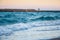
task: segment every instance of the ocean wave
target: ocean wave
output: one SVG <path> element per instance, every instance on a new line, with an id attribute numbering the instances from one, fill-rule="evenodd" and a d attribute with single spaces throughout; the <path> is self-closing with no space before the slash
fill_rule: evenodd
<path id="1" fill-rule="evenodd" d="M 60 19 L 60 17 L 56 16 L 53 17 L 49 16 L 46 17 L 42 16 L 43 17 L 34 18 L 36 19 L 30 19 L 33 21 L 40 20 L 44 21 L 42 20 L 56 20 Z"/>
<path id="2" fill-rule="evenodd" d="M 36 21 L 44 21 L 49 20 L 47 21 L 56 20 L 60 20 L 60 15 L 59 17 L 60 13 L 54 13 L 56 14 L 52 13 L 48 13 L 50 12 L 45 13 L 45 12 L 40 13 L 34 12 L 0 12 L 0 25 L 5 25 L 17 23 L 24 23 Z"/>
<path id="3" fill-rule="evenodd" d="M 41 40 L 41 39 L 43 40 L 43 39 L 45 40 L 45 39 L 51 39 L 52 38 L 60 37 L 59 33 L 60 34 L 60 12 L 55 13 L 55 12 L 0 12 L 0 38 L 1 40 L 14 40 L 14 39 L 16 40 L 17 39 L 25 40 L 26 38 L 27 40 L 31 40 L 32 39 L 33 40 L 37 39 L 37 40 Z M 41 34 L 43 34 L 41 35 Z M 15 39 L 15 38 L 17 38 Z M 42 38 L 40 39 L 40 38 Z M 36 35 L 35 35 L 36 34 Z M 44 35 L 44 36 L 43 36 Z"/>
<path id="4" fill-rule="evenodd" d="M 55 30 L 59 29 L 60 31 L 60 27 L 55 25 L 60 25 L 60 13 L 56 13 L 48 12 L 0 12 L 0 36 L 4 35 L 8 36 L 12 34 L 16 31 L 23 31 L 28 30 L 35 27 L 40 27 L 41 29 L 40 31 L 44 30 L 46 31 L 47 30 Z M 48 27 L 50 26 L 57 26 L 55 27 Z M 42 27 L 44 28 L 42 29 L 41 27 Z M 45 29 L 45 28 L 46 28 L 47 29 Z M 52 29 L 50 29 L 50 28 L 51 28 Z"/>
<path id="5" fill-rule="evenodd" d="M 4 35 L 7 36 L 11 35 L 12 34 L 16 31 L 24 31 L 29 30 L 33 28 L 33 29 L 37 27 L 41 29 L 38 31 L 47 31 L 56 30 L 60 30 L 60 22 L 59 23 L 60 20 L 55 20 L 57 21 L 44 21 L 38 22 L 40 21 L 26 23 L 19 23 L 8 25 L 4 26 L 0 26 L 0 36 Z M 58 24 L 59 26 L 57 26 Z M 57 24 L 57 25 L 56 26 L 56 24 Z M 36 29 L 36 31 L 37 31 L 37 30 Z"/>

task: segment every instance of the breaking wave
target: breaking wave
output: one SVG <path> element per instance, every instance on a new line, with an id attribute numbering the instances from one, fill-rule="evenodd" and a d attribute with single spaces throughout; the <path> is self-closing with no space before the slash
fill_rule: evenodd
<path id="1" fill-rule="evenodd" d="M 12 34 L 16 31 L 23 31 L 28 30 L 34 27 L 44 27 L 40 29 L 42 30 L 39 31 L 48 30 L 46 31 L 51 30 L 60 30 L 60 26 L 55 26 L 56 25 L 60 25 L 60 13 L 48 12 L 0 12 L 0 36 L 4 35 L 7 36 L 11 35 Z M 50 25 L 51 27 L 49 27 Z M 54 27 L 52 27 L 53 25 Z M 46 28 L 46 26 L 47 26 L 47 27 Z"/>
<path id="2" fill-rule="evenodd" d="M 38 12 L 40 13 L 36 12 L 0 12 L 0 25 L 4 25 L 17 23 L 24 23 L 36 21 L 44 21 L 48 20 L 46 21 L 53 20 L 59 20 L 60 18 L 60 13 L 58 12 L 59 13 L 49 12 Z"/>

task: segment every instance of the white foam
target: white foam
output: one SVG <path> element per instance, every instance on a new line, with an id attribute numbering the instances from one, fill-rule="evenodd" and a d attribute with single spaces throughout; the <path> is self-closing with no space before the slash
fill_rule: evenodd
<path id="1" fill-rule="evenodd" d="M 16 39 L 19 40 L 19 39 L 24 40 L 25 39 L 27 40 L 29 39 L 29 40 L 34 40 L 40 38 L 42 39 L 44 38 L 47 39 L 47 38 L 55 38 L 55 37 L 59 37 L 60 36 L 59 34 L 60 34 L 60 25 L 55 25 L 55 24 L 59 24 L 60 22 L 59 20 L 56 20 L 56 21 L 41 21 L 41 22 L 39 22 L 37 21 L 37 22 L 29 22 L 29 23 L 17 23 L 12 25 L 0 26 L 0 35 L 3 36 L 5 35 L 5 38 L 6 36 L 9 36 L 9 37 L 7 37 L 8 38 L 8 40 L 12 40 L 13 39 L 13 40 L 16 40 Z M 14 33 L 13 35 L 10 34 Z M 14 39 L 14 38 L 16 38 Z M 11 38 L 11 39 L 10 39 Z M 19 38 L 19 39 L 18 39 Z M 4 39 L 3 40 L 4 40 Z"/>

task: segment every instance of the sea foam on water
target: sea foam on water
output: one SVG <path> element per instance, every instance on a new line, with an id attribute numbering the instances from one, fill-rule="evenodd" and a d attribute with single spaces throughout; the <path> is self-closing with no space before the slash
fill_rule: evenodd
<path id="1" fill-rule="evenodd" d="M 3 40 L 32 40 L 45 39 L 49 39 L 53 38 L 60 37 L 59 33 L 60 35 L 60 16 L 57 15 L 60 15 L 60 13 L 53 13 L 52 11 L 50 15 L 50 12 L 39 12 L 41 13 L 33 12 L 0 12 L 1 15 L 4 15 L 2 16 L 0 16 L 0 39 Z M 48 15 L 50 16 L 47 16 Z"/>

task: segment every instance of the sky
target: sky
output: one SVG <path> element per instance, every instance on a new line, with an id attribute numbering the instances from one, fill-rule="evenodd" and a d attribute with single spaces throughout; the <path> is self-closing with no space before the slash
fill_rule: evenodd
<path id="1" fill-rule="evenodd" d="M 7 8 L 12 9 L 36 9 L 40 8 L 42 10 L 60 10 L 60 0 L 0 0 L 0 9 L 9 9 Z"/>

